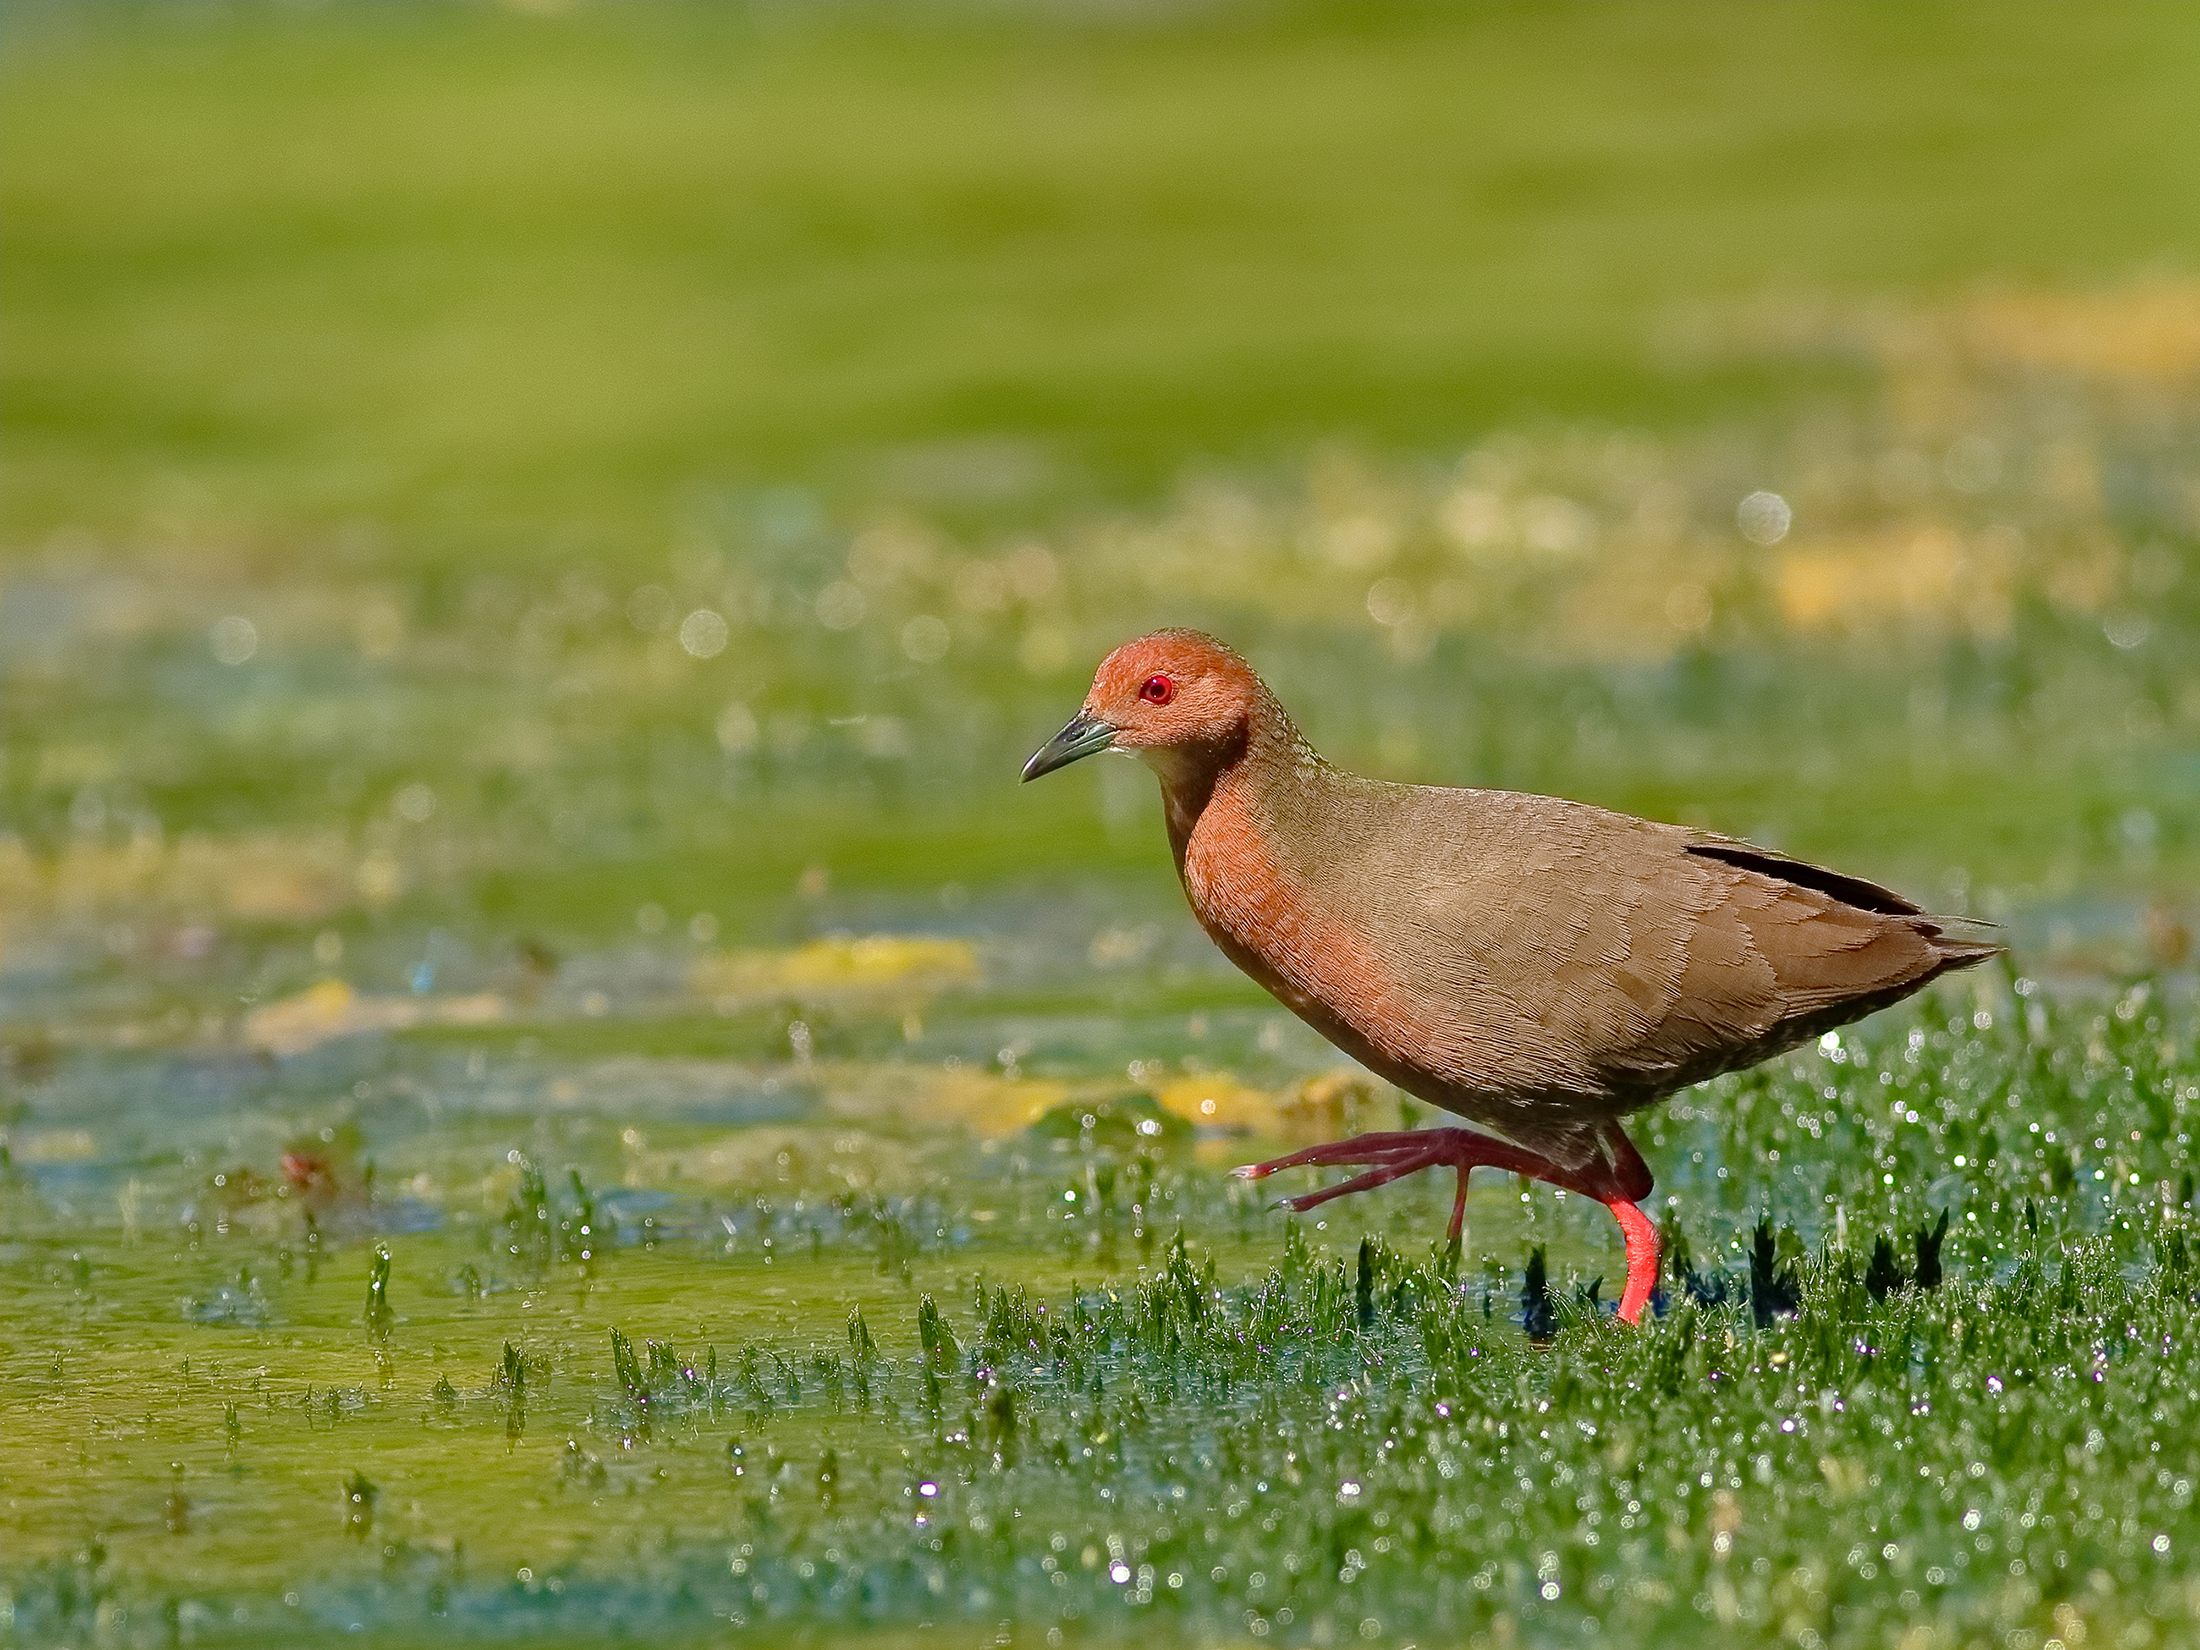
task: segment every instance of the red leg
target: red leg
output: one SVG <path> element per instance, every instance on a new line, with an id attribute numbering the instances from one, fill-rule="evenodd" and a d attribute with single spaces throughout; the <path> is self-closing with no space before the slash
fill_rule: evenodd
<path id="1" fill-rule="evenodd" d="M 1618 1310 L 1623 1321 L 1637 1323 L 1654 1290 L 1659 1270 L 1659 1244 L 1654 1226 L 1638 1205 L 1651 1194 L 1655 1178 L 1624 1131 L 1616 1122 L 1606 1125 L 1603 1141 L 1610 1160 L 1600 1188 L 1586 1191 L 1609 1207 L 1622 1228 L 1627 1262 L 1627 1279 Z"/>
<path id="2" fill-rule="evenodd" d="M 1659 1248 L 1654 1225 L 1635 1202 L 1614 1198 L 1607 1205 L 1618 1220 L 1626 1240 L 1627 1280 L 1617 1313 L 1625 1322 L 1637 1323 L 1653 1292 L 1658 1274 Z"/>
<path id="3" fill-rule="evenodd" d="M 1609 1160 L 1571 1171 L 1540 1155 L 1472 1130 L 1454 1128 L 1369 1134 L 1308 1148 L 1268 1162 L 1238 1168 L 1237 1176 L 1256 1180 L 1283 1169 L 1304 1166 L 1351 1166 L 1369 1171 L 1340 1184 L 1282 1200 L 1283 1204 L 1300 1213 L 1342 1196 L 1374 1188 L 1427 1168 L 1451 1167 L 1458 1177 L 1449 1237 L 1456 1246 L 1463 1228 L 1468 1173 L 1475 1167 L 1494 1167 L 1548 1183 L 1607 1204 L 1620 1224 L 1626 1244 L 1627 1281 L 1617 1310 L 1624 1322 L 1638 1322 L 1657 1278 L 1658 1246 L 1654 1228 L 1636 1204 L 1652 1189 L 1651 1173 L 1622 1131 L 1612 1124 L 1604 1136 Z"/>

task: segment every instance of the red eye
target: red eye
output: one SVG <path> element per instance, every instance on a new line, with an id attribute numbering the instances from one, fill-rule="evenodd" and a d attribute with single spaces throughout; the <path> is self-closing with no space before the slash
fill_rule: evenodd
<path id="1" fill-rule="evenodd" d="M 1175 685 L 1167 675 L 1155 675 L 1145 681 L 1139 690 L 1140 698 L 1157 706 L 1167 704 L 1174 697 Z"/>

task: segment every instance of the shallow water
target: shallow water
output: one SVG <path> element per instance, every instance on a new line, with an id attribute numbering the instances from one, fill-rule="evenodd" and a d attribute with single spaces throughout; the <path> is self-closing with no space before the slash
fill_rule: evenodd
<path id="1" fill-rule="evenodd" d="M 1412 1184 L 1292 1222 L 1222 1168 L 1297 1141 L 1401 1120 L 1388 1091 L 1320 1087 L 1335 1059 L 1157 911 L 1150 930 L 1064 946 L 1059 911 L 978 902 L 993 939 L 824 941 L 730 956 L 681 944 L 572 955 L 534 995 L 495 989 L 446 938 L 451 994 L 306 986 L 225 1020 L 150 1018 L 129 987 L 13 1053 L 0 1222 L 7 1629 L 18 1642 L 295 1642 L 299 1635 L 574 1640 L 727 1631 L 1048 1643 L 1060 1636 L 1418 1641 L 1418 1635 L 1680 1633 L 1706 1613 L 1769 1634 L 1784 1620 L 2032 1620 L 2054 1594 L 1972 1586 L 1960 1491 L 1977 1428 L 2009 1438 L 1980 1487 L 2008 1551 L 2051 1580 L 2076 1561 L 2159 1607 L 2153 1537 L 2193 1542 L 2182 1411 L 2128 1407 L 2183 1367 L 2181 1272 L 2163 1267 L 2195 1098 L 2188 1030 L 2152 997 L 1979 981 L 1825 1051 L 1683 1098 L 1637 1128 L 1714 1307 L 1689 1306 L 1677 1281 L 1648 1333 L 1622 1333 L 1580 1292 L 1620 1262 L 1604 1213 L 1499 1179 L 1477 1186 L 1460 1268 L 1433 1262 L 1447 1188 Z M 1947 1284 L 1873 1306 L 1857 1282 L 1870 1239 L 1953 1208 Z M 1754 1324 L 1744 1237 L 1765 1210 L 1803 1276 L 1803 1316 Z M 2169 1448 L 2159 1485 L 2121 1465 L 2075 1480 L 2018 1416 L 2052 1414 L 2133 1466 Z M 1559 1338 L 1544 1352 L 1522 1332 L 1521 1267 L 1532 1246 L 1549 1253 Z M 2023 1303 L 2083 1268 L 2113 1279 L 2118 1299 L 2033 1321 Z M 1900 1599 L 1841 1556 L 1862 1532 L 1902 1548 Z M 2060 1536 L 2026 1496 L 2091 1495 Z"/>
<path id="2" fill-rule="evenodd" d="M 1429 458 L 1319 450 L 1297 468 L 1200 476 L 1161 501 L 1083 517 L 1008 496 L 977 510 L 717 482 L 463 559 L 419 516 L 262 532 L 169 477 L 137 526 L 42 471 L 51 529 L 6 551 L 0 627 L 0 1642 L 32 1645 L 713 1639 L 903 1643 L 1654 1643 L 2150 1645 L 2194 1631 L 2195 1458 L 2192 886 L 2200 851 L 2200 616 L 2189 282 L 2164 276 L 2105 291 L 1982 291 L 1908 309 L 1777 303 L 1680 328 L 1685 371 L 1839 380 L 1846 400 L 1721 430 L 1522 423 Z M 1330 1135 L 1433 1119 L 1364 1079 L 1221 962 L 1181 909 L 1146 774 L 1101 760 L 1023 788 L 1018 763 L 1075 708 L 1094 660 L 1130 633 L 1189 619 L 1240 643 L 1333 758 L 1393 778 L 1544 790 L 1753 836 L 2005 924 L 2015 958 L 1822 1045 L 1684 1096 L 1637 1124 L 1675 1256 L 1659 1316 L 1638 1334 L 1609 1321 L 1617 1236 L 1603 1210 L 1485 1176 L 1458 1260 L 1434 1252 L 1449 1190 L 1431 1178 L 1289 1221 L 1227 1167 Z M 1949 1215 L 1936 1287 L 1919 1233 Z"/>

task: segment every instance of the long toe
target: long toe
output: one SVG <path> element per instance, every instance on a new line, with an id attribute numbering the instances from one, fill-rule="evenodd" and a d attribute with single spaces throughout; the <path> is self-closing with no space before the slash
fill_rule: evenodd
<path id="1" fill-rule="evenodd" d="M 1231 1172 L 1239 1178 L 1260 1179 L 1285 1169 L 1309 1166 L 1356 1166 L 1392 1164 L 1406 1157 L 1428 1158 L 1437 1137 L 1455 1131 L 1390 1132 L 1365 1135 L 1311 1146 L 1273 1160 L 1239 1167 Z"/>
<path id="2" fill-rule="evenodd" d="M 1302 1213 L 1340 1197 L 1376 1188 L 1433 1165 L 1432 1160 L 1404 1162 L 1373 1169 L 1344 1182 L 1309 1193 L 1280 1200 L 1281 1205 Z"/>

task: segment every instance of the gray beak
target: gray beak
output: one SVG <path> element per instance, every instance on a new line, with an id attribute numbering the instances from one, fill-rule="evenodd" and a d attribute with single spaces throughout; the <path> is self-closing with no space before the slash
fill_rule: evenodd
<path id="1" fill-rule="evenodd" d="M 1022 771 L 1022 780 L 1026 782 L 1066 766 L 1082 758 L 1108 748 L 1118 730 L 1115 726 L 1080 712 L 1028 760 Z"/>

